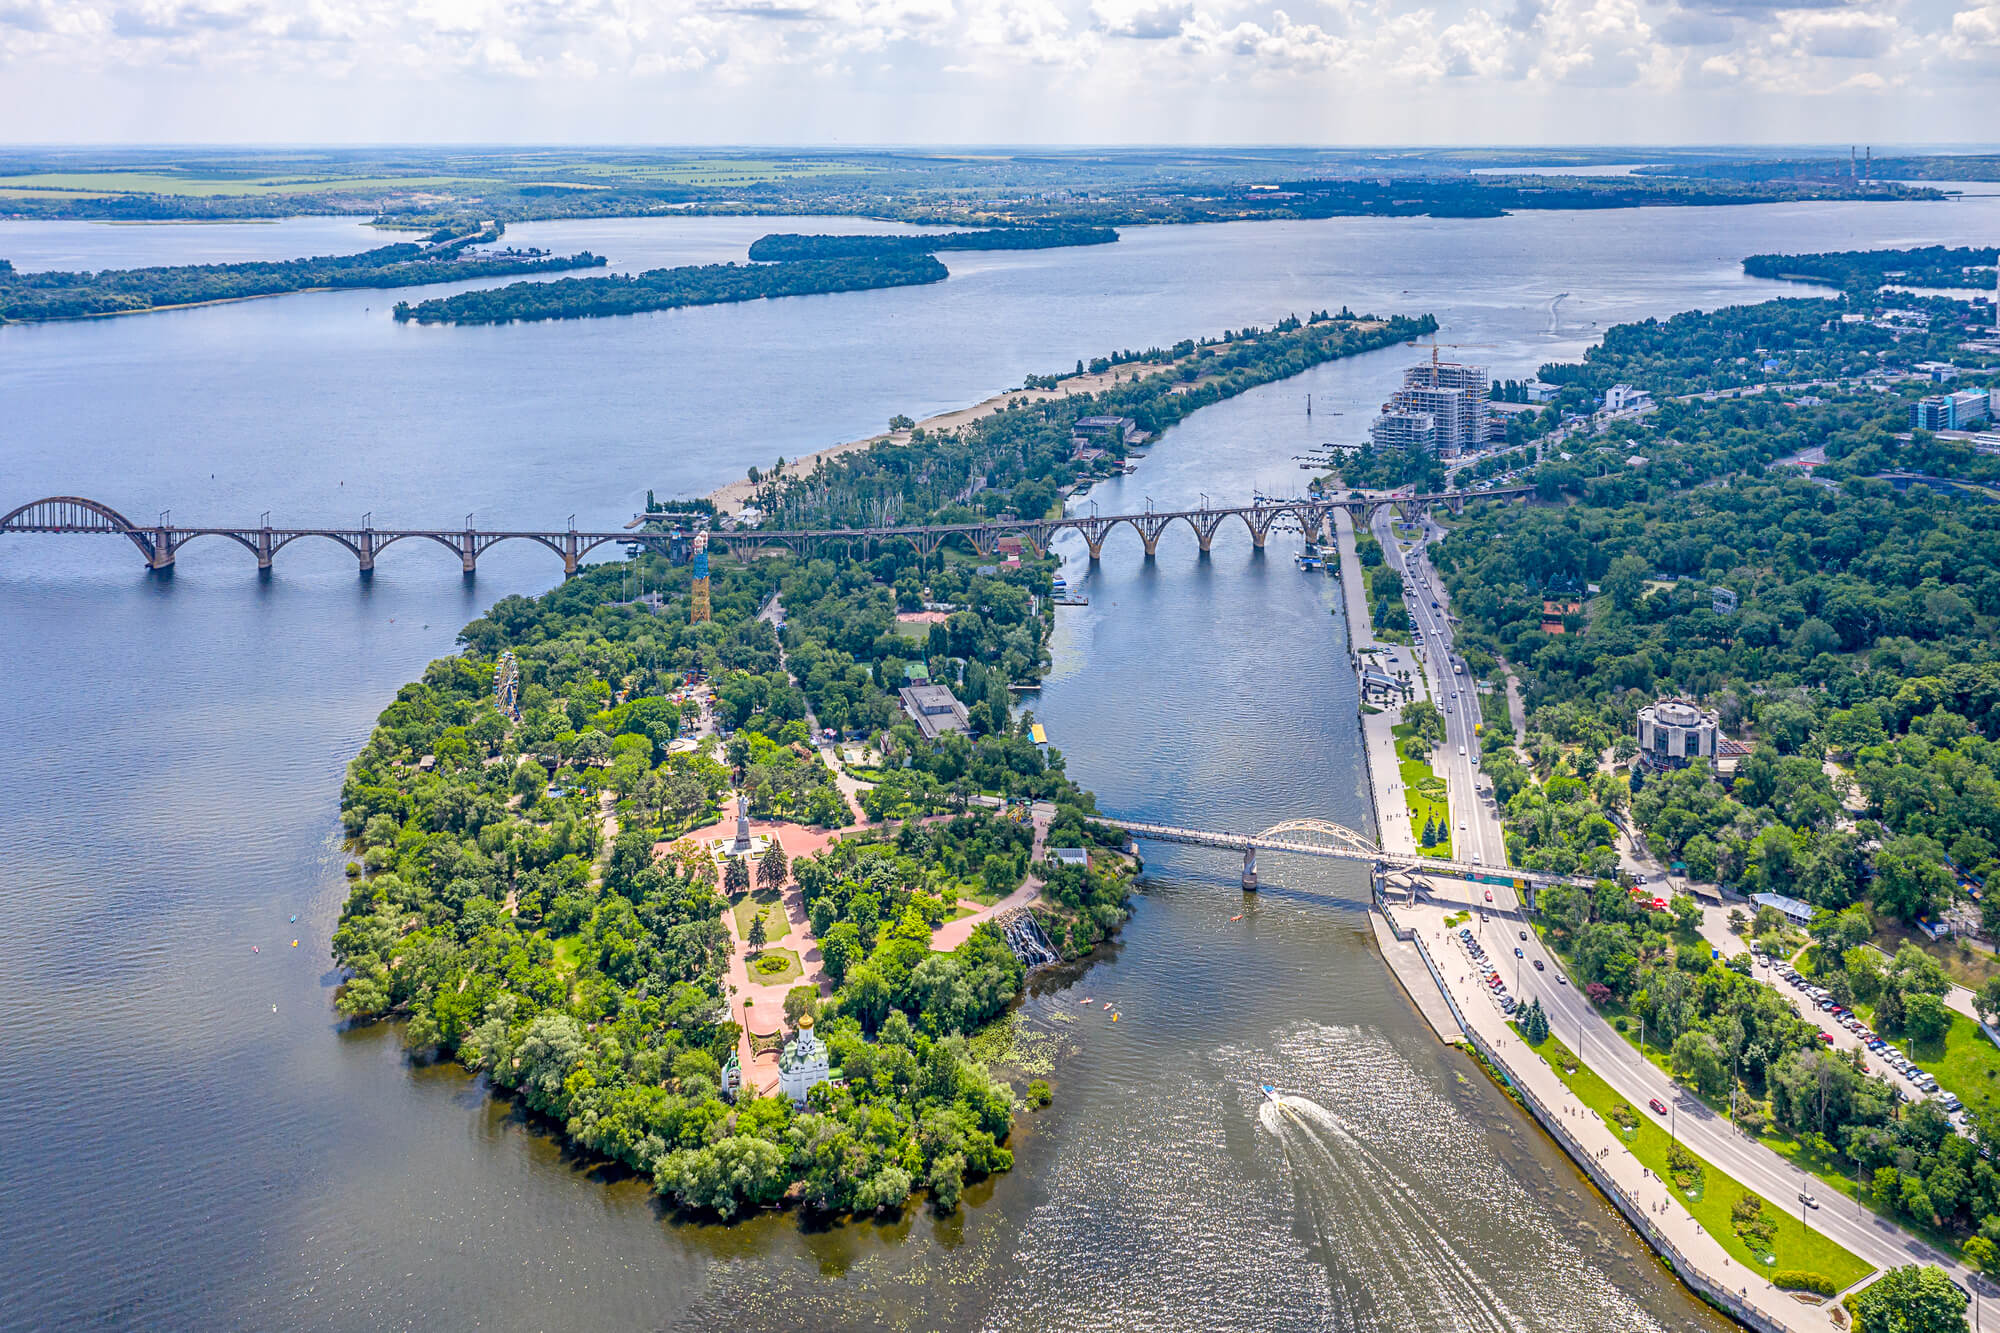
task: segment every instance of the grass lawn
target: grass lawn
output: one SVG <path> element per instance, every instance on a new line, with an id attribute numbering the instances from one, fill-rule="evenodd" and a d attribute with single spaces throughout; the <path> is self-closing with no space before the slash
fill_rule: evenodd
<path id="1" fill-rule="evenodd" d="M 1006 897 L 1007 893 L 996 893 L 988 889 L 983 880 L 962 880 L 958 887 L 958 896 L 978 903 L 983 907 L 991 907 Z"/>
<path id="2" fill-rule="evenodd" d="M 555 961 L 560 970 L 574 974 L 576 972 L 583 945 L 580 935 L 570 935 L 551 940 Z"/>
<path id="3" fill-rule="evenodd" d="M 756 890 L 733 903 L 731 908 L 739 937 L 747 940 L 751 923 L 760 912 L 764 916 L 767 941 L 773 943 L 785 938 L 789 932 L 789 922 L 781 904 L 781 895 L 776 891 Z"/>
<path id="4" fill-rule="evenodd" d="M 1740 1183 L 1698 1158 L 1697 1178 L 1690 1189 L 1675 1188 L 1677 1195 L 1700 1224 L 1738 1261 L 1754 1271 L 1803 1270 L 1820 1273 L 1844 1289 L 1875 1271 L 1868 1263 L 1799 1221 L 1797 1201 L 1762 1200 L 1761 1215 L 1774 1224 L 1770 1253 L 1775 1262 L 1765 1263 L 1766 1252 L 1755 1250 L 1739 1235 L 1732 1221 L 1732 1209 L 1747 1192 Z M 1675 1179 L 1668 1160 L 1670 1140 L 1666 1124 L 1646 1107 L 1631 1107 L 1593 1071 L 1577 1062 L 1568 1049 L 1552 1036 L 1536 1048 L 1564 1083 L 1629 1146 L 1639 1160 L 1663 1180 Z M 1612 1112 L 1621 1106 L 1638 1118 L 1635 1129 L 1624 1130 Z"/>
<path id="5" fill-rule="evenodd" d="M 1943 1042 L 1918 1043 L 1906 1035 L 1894 1042 L 1913 1063 L 1932 1074 L 1945 1091 L 1956 1094 L 1969 1110 L 1992 1109 L 2000 1105 L 2000 1047 L 1996 1047 L 1973 1020 L 1954 1010 L 1947 1010 L 1952 1024 Z M 1871 1027 L 1875 1024 L 1872 1011 L 1858 1005 L 1855 1011 Z"/>
<path id="6" fill-rule="evenodd" d="M 1429 764 L 1404 757 L 1402 749 L 1403 741 L 1415 735 L 1414 724 L 1403 723 L 1391 728 L 1397 744 L 1399 779 L 1403 787 L 1406 805 L 1409 812 L 1413 837 L 1420 843 L 1426 821 L 1435 820 L 1443 833 L 1442 839 L 1430 848 L 1419 847 L 1420 852 L 1443 859 L 1451 859 L 1451 839 L 1452 825 L 1448 803 L 1442 799 L 1432 799 L 1422 795 L 1418 789 L 1422 783 L 1438 780 Z"/>
<path id="7" fill-rule="evenodd" d="M 1873 943 L 1885 956 L 1892 957 L 1904 943 L 1912 944 L 1938 962 L 1952 980 L 1976 992 L 1989 980 L 2000 975 L 2000 959 L 1955 939 L 1934 941 L 1918 930 L 1886 917 L 1877 920 Z"/>
<path id="8" fill-rule="evenodd" d="M 1761 1143 L 1832 1190 L 1850 1199 L 1858 1199 L 1873 1212 L 1880 1212 L 1850 1174 L 1851 1166 L 1836 1153 L 1824 1151 L 1773 1123 L 1755 1138 Z M 1961 1239 L 1898 1214 L 1881 1214 L 1903 1229 L 1916 1234 L 1934 1246 L 1953 1254 L 1960 1253 Z M 1609 1022 L 1625 1016 L 1628 1028 L 1620 1034 L 1634 1051 L 1641 1050 L 1639 1021 L 1616 1002 L 1597 1007 Z M 1668 1051 L 1649 1038 L 1643 1049 L 1643 1057 L 1668 1076 L 1674 1076 Z M 1683 1093 L 1698 1099 L 1719 1115 L 1730 1116 L 1730 1103 L 1727 1094 L 1709 1097 L 1682 1083 Z M 1739 1092 L 1738 1108 L 1742 1107 L 1749 1093 Z"/>
<path id="9" fill-rule="evenodd" d="M 792 950 L 780 948 L 771 948 L 748 960 L 748 970 L 751 980 L 757 984 L 772 985 L 788 984 L 801 978 L 803 974 L 802 964 L 798 954 Z"/>

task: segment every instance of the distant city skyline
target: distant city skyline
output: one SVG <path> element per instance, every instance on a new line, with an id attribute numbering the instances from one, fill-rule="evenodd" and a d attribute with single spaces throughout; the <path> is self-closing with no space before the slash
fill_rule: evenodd
<path id="1" fill-rule="evenodd" d="M 15 143 L 268 143 L 1059 144 L 1398 144 L 1972 142 L 2000 136 L 2000 0 L 1509 0 L 1492 4 L 1398 0 L 793 0 L 0 0 L 0 141 Z"/>

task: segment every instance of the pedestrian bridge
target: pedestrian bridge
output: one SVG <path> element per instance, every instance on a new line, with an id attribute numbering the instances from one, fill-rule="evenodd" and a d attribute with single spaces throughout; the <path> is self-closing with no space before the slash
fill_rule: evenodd
<path id="1" fill-rule="evenodd" d="M 1524 881 L 1532 888 L 1561 885 L 1589 887 L 1596 882 L 1591 878 L 1386 851 L 1365 836 L 1328 820 L 1302 819 L 1284 821 L 1253 835 L 1109 818 L 1104 821 L 1123 829 L 1133 838 L 1242 851 L 1244 859 L 1243 883 L 1246 890 L 1257 887 L 1256 853 L 1263 851 L 1348 860 L 1469 880 L 1490 877 Z"/>

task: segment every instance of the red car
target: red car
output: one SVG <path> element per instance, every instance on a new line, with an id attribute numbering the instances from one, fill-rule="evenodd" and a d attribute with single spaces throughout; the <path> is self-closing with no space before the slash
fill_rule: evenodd
<path id="1" fill-rule="evenodd" d="M 1486 902 L 1491 902 L 1494 900 L 1492 891 L 1490 888 L 1485 890 L 1484 894 Z"/>
<path id="2" fill-rule="evenodd" d="M 1649 1106 L 1655 1113 L 1663 1116 L 1667 1114 L 1668 1108 L 1657 1097 L 1649 1100 Z"/>
<path id="3" fill-rule="evenodd" d="M 1818 1033 L 1818 1038 L 1822 1043 L 1831 1046 L 1834 1041 L 1833 1035 L 1823 1030 Z"/>

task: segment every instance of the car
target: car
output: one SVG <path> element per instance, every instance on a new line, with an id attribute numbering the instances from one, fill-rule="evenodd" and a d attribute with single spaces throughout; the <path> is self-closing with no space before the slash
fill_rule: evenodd
<path id="1" fill-rule="evenodd" d="M 1799 1201 L 1808 1208 L 1813 1209 L 1818 1209 L 1819 1205 L 1816 1199 L 1812 1193 L 1808 1191 L 1801 1191 L 1798 1196 Z"/>
<path id="2" fill-rule="evenodd" d="M 1526 930 L 1519 930 L 1517 933 L 1519 940 L 1526 941 L 1528 937 Z"/>
<path id="3" fill-rule="evenodd" d="M 1533 964 L 1537 971 L 1546 971 L 1544 960 L 1537 958 Z"/>
<path id="4" fill-rule="evenodd" d="M 1564 986 L 1568 985 L 1566 974 L 1558 972 L 1557 977 L 1558 984 Z"/>
<path id="5" fill-rule="evenodd" d="M 1494 901 L 1492 890 L 1489 888 L 1484 891 L 1484 895 L 1485 901 L 1489 903 Z M 1460 824 L 1461 832 L 1464 828 L 1464 824 Z"/>
<path id="6" fill-rule="evenodd" d="M 1821 1030 L 1817 1035 L 1819 1040 L 1824 1044 L 1829 1046 L 1834 1043 L 1834 1039 L 1831 1033 Z"/>
<path id="7" fill-rule="evenodd" d="M 1513 950 L 1515 958 L 1519 959 L 1524 957 L 1523 950 L 1517 946 Z"/>
<path id="8" fill-rule="evenodd" d="M 1656 1097 L 1649 1100 L 1649 1106 L 1656 1114 L 1664 1116 L 1668 1113 L 1668 1108 L 1661 1100 Z"/>

